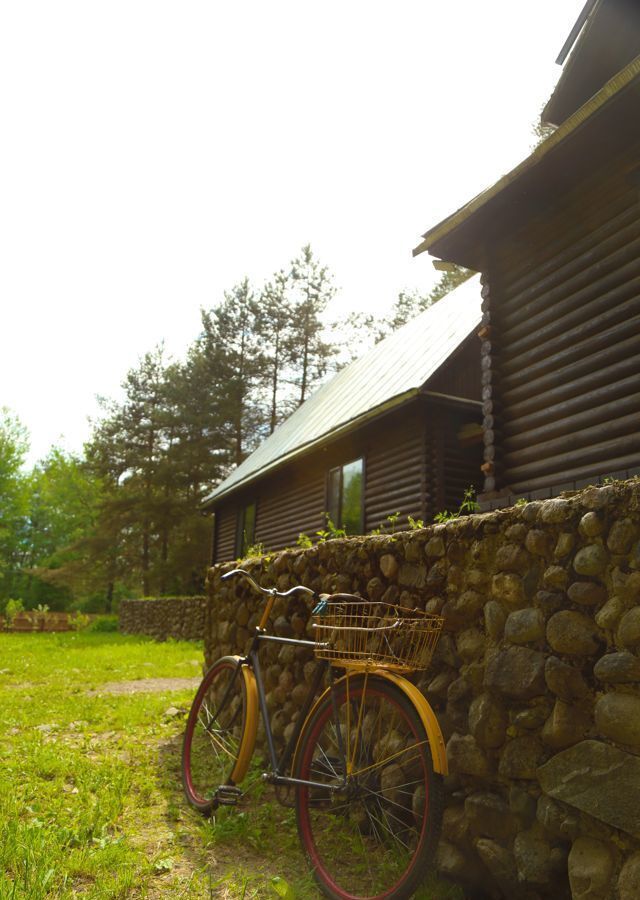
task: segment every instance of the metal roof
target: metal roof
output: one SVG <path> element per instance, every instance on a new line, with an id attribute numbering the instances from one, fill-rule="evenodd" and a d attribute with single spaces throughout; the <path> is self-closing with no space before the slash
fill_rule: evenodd
<path id="1" fill-rule="evenodd" d="M 284 422 L 205 499 L 205 505 L 302 453 L 320 440 L 324 443 L 346 429 L 376 414 L 399 405 L 417 393 L 478 325 L 481 319 L 479 276 L 475 275 L 346 367 L 320 388 Z"/>

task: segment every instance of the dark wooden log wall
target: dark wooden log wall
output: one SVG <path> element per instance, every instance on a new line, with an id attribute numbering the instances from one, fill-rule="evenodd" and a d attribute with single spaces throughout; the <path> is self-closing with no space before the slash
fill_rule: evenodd
<path id="1" fill-rule="evenodd" d="M 596 477 L 623 474 L 640 466 L 640 195 L 637 176 L 640 163 L 640 145 L 636 145 L 602 171 L 595 173 L 550 210 L 532 221 L 512 240 L 499 244 L 489 264 L 484 286 L 482 365 L 486 491 L 501 490 L 522 495 L 562 487 L 581 486 Z"/>
<path id="2" fill-rule="evenodd" d="M 332 467 L 363 455 L 365 461 L 364 532 L 388 525 L 387 516 L 400 513 L 397 528 L 407 527 L 407 516 L 430 521 L 435 513 L 446 508 L 457 509 L 467 486 L 478 481 L 480 458 L 479 448 L 461 446 L 458 436 L 461 424 L 479 420 L 478 409 L 444 404 L 421 397 L 394 413 L 388 415 L 345 438 L 315 452 L 278 472 L 266 476 L 245 492 L 221 502 L 216 512 L 215 562 L 234 558 L 237 509 L 253 500 L 257 500 L 256 539 L 268 552 L 295 545 L 301 531 L 315 539 L 315 533 L 325 525 L 323 515 L 326 505 L 326 473 Z"/>

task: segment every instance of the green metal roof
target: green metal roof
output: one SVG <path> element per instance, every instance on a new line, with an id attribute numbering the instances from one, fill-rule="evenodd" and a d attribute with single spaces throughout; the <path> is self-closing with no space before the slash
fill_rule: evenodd
<path id="1" fill-rule="evenodd" d="M 347 366 L 320 388 L 280 426 L 205 499 L 204 504 L 208 505 L 269 471 L 293 459 L 318 443 L 325 443 L 370 418 L 399 405 L 417 394 L 448 358 L 479 325 L 481 313 L 479 276 L 474 276 L 463 284 Z"/>

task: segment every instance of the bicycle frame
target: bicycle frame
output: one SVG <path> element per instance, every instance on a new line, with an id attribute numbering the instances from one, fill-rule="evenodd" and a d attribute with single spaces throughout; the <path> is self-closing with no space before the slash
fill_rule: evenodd
<path id="1" fill-rule="evenodd" d="M 316 698 L 327 669 L 330 675 L 330 691 L 333 686 L 333 669 L 325 659 L 317 661 L 315 672 L 306 697 L 295 724 L 294 730 L 279 759 L 277 754 L 269 717 L 259 655 L 260 644 L 266 642 L 313 648 L 316 642 L 301 639 L 281 637 L 267 634 L 258 626 L 248 655 L 243 657 L 238 657 L 238 677 L 243 667 L 247 667 L 252 676 L 247 683 L 248 690 L 256 691 L 259 710 L 264 723 L 271 769 L 264 777 L 269 782 L 278 785 L 317 787 L 327 790 L 338 791 L 346 786 L 346 773 L 342 783 L 328 788 L 326 784 L 298 779 L 285 775 L 294 753 L 303 727 Z M 247 732 L 252 736 L 252 746 L 247 748 L 246 763 L 247 768 L 253 751 L 257 729 L 257 721 L 247 723 Z M 240 771 L 236 780 L 241 780 L 245 773 Z M 250 703 L 248 709 L 255 708 L 255 704 Z M 336 731 L 341 738 L 340 728 Z M 344 753 L 343 747 L 339 752 Z"/>

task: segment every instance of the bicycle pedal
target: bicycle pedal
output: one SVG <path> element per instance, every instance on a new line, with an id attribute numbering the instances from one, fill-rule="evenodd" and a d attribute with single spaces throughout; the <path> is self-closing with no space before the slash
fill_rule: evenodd
<path id="1" fill-rule="evenodd" d="M 242 793 L 241 789 L 233 785 L 220 785 L 215 793 L 215 800 L 218 804 L 223 805 L 231 806 L 236 804 L 242 796 Z"/>

